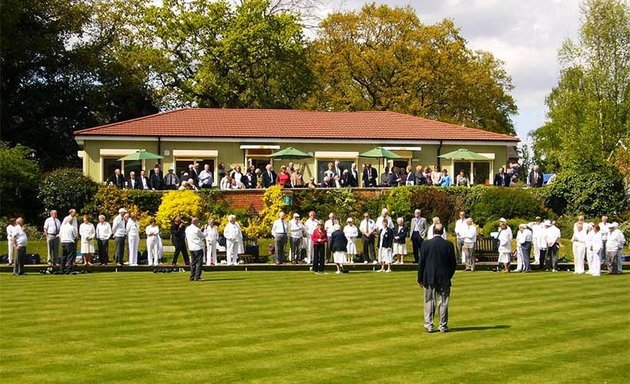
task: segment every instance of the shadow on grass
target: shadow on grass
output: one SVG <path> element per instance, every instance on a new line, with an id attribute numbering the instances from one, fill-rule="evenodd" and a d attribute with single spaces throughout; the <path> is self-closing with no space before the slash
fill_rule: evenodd
<path id="1" fill-rule="evenodd" d="M 476 331 L 492 330 L 499 329 L 506 329 L 511 327 L 508 325 L 494 325 L 492 326 L 477 326 L 463 327 L 459 327 L 449 328 L 449 332 L 457 332 Z"/>
<path id="2" fill-rule="evenodd" d="M 197 283 L 201 283 L 206 282 L 211 283 L 209 282 L 228 281 L 236 281 L 245 280 L 245 278 L 201 278 L 203 279 L 195 282 Z"/>

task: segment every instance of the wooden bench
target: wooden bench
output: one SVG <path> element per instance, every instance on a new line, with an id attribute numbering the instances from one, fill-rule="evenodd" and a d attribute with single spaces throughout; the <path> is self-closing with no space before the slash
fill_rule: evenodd
<path id="1" fill-rule="evenodd" d="M 474 254 L 477 261 L 498 261 L 499 254 L 498 251 L 498 240 L 491 237 L 478 237 L 475 244 Z"/>

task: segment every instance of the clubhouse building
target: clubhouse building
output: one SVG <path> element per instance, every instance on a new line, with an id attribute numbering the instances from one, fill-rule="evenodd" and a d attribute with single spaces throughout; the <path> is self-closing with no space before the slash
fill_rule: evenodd
<path id="1" fill-rule="evenodd" d="M 292 161 L 304 169 L 304 180 L 313 177 L 320 182 L 329 161 L 339 160 L 345 169 L 354 161 L 360 171 L 363 164 L 370 163 L 379 170 L 385 165 L 402 167 L 431 166 L 438 164 L 453 176 L 463 170 L 475 184 L 491 184 L 499 167 L 506 165 L 519 140 L 515 137 L 393 112 L 382 111 L 340 112 L 264 109 L 224 109 L 184 108 L 124 121 L 76 131 L 75 138 L 80 147 L 79 156 L 82 160 L 84 173 L 99 182 L 105 182 L 118 167 L 127 175 L 131 170 L 152 169 L 157 160 L 119 161 L 123 157 L 142 149 L 163 156 L 161 162 L 163 169 L 174 168 L 178 174 L 194 162 L 210 164 L 216 180 L 217 168 L 221 162 L 229 169 L 239 164 L 244 169 L 251 164 L 263 169 L 268 162 L 277 167 Z M 438 156 L 462 148 L 484 155 L 485 160 L 445 160 Z M 309 154 L 310 158 L 273 160 L 269 154 L 288 147 L 293 147 Z M 376 147 L 383 147 L 399 155 L 401 159 L 389 160 L 362 157 L 358 155 Z"/>

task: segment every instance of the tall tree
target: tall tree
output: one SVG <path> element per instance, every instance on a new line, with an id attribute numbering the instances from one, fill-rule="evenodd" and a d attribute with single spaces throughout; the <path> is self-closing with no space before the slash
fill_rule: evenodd
<path id="1" fill-rule="evenodd" d="M 109 2 L 105 0 L 58 0 L 50 1 L 28 0 L 5 0 L 0 8 L 0 64 L 1 80 L 0 97 L 2 139 L 13 144 L 20 143 L 32 148 L 43 169 L 67 165 L 78 165 L 77 146 L 72 136 L 74 130 L 113 121 L 122 118 L 130 118 L 156 111 L 145 85 L 146 79 L 136 76 L 128 71 L 129 67 L 112 54 L 112 47 L 117 47 L 115 34 L 109 33 L 117 26 L 102 29 L 96 23 L 98 17 L 96 11 Z"/>
<path id="2" fill-rule="evenodd" d="M 332 13 L 320 23 L 320 31 L 311 48 L 310 59 L 316 78 L 316 87 L 304 106 L 308 108 L 335 110 L 390 110 L 477 127 L 491 131 L 514 134 L 511 116 L 517 111 L 514 101 L 509 93 L 512 88 L 511 80 L 500 62 L 489 53 L 480 51 L 475 52 L 466 47 L 467 43 L 451 20 L 446 20 L 434 25 L 424 25 L 411 8 L 391 7 L 372 3 L 364 6 L 359 12 Z"/>
<path id="3" fill-rule="evenodd" d="M 630 143 L 630 6 L 626 2 L 618 0 L 586 0 L 582 5 L 582 23 L 577 41 L 567 40 L 560 49 L 559 57 L 563 66 L 558 84 L 546 99 L 546 103 L 549 109 L 548 120 L 543 126 L 532 133 L 535 156 L 549 164 L 552 168 L 581 167 L 587 166 L 596 169 L 606 163 L 620 139 Z"/>

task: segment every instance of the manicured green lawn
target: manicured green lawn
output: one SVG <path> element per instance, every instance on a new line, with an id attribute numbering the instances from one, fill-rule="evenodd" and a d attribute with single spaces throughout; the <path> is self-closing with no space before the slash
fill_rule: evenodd
<path id="1" fill-rule="evenodd" d="M 205 272 L 203 282 L 189 282 L 186 273 L 157 274 L 144 272 L 128 272 L 57 276 L 33 274 L 17 278 L 7 273 L 0 274 L 0 377 L 3 383 L 401 383 L 627 383 L 630 376 L 630 275 L 593 277 L 561 273 L 501 274 L 489 272 L 457 272 L 451 300 L 450 334 L 425 334 L 422 327 L 421 289 L 417 287 L 414 272 L 329 274 L 317 276 L 307 272 Z"/>

